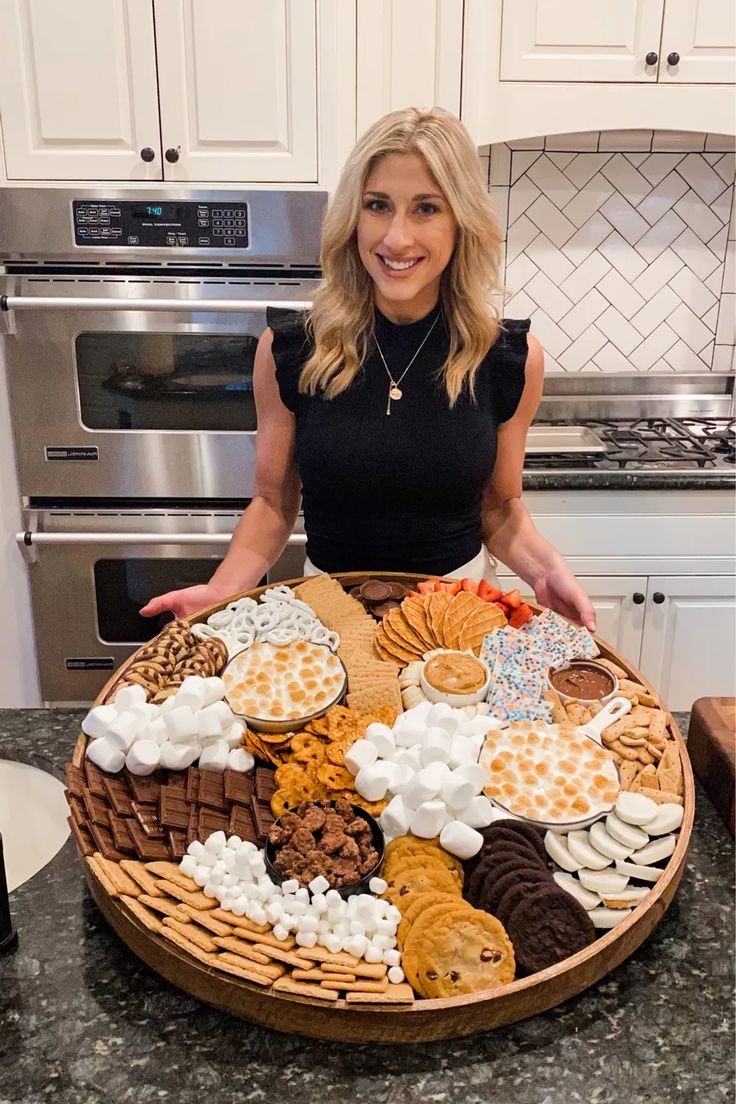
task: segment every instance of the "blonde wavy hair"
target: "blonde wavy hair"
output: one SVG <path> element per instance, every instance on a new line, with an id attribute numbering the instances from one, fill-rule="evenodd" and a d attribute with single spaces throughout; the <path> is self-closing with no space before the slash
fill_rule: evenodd
<path id="1" fill-rule="evenodd" d="M 360 370 L 373 339 L 374 309 L 372 281 L 359 256 L 356 231 L 366 182 L 375 166 L 389 154 L 413 153 L 422 157 L 449 205 L 457 225 L 457 242 L 452 256 L 441 277 L 440 297 L 450 340 L 448 356 L 442 370 L 451 407 L 466 387 L 473 398 L 475 377 L 480 363 L 499 334 L 501 319 L 489 300 L 498 289 L 502 238 L 481 170 L 477 151 L 465 126 L 447 110 L 411 108 L 387 114 L 367 130 L 350 154 L 323 220 L 321 246 L 322 279 L 306 322 L 315 348 L 300 372 L 299 391 L 332 399 L 348 388 Z"/>

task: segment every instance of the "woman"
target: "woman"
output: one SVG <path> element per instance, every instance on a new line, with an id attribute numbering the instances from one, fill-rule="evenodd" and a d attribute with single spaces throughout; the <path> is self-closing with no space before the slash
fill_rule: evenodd
<path id="1" fill-rule="evenodd" d="M 501 238 L 471 138 L 461 122 L 442 109 L 411 109 L 387 114 L 367 131 L 350 155 L 325 217 L 322 236 L 322 280 L 308 318 L 291 311 L 270 311 L 255 357 L 254 384 L 258 418 L 256 495 L 236 527 L 228 553 L 208 584 L 172 592 L 151 600 L 140 612 L 149 617 L 170 609 L 180 618 L 256 585 L 279 556 L 293 528 L 302 497 L 307 538 L 307 573 L 379 569 L 492 579 L 495 557 L 531 585 L 539 602 L 594 630 L 595 611 L 558 552 L 537 532 L 521 500 L 525 440 L 543 390 L 543 352 L 524 321 L 500 321 L 488 300 L 498 290 Z"/>

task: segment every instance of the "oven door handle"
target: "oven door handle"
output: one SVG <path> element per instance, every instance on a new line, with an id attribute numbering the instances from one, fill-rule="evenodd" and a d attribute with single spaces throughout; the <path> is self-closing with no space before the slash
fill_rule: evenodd
<path id="1" fill-rule="evenodd" d="M 185 533 L 169 534 L 145 532 L 93 532 L 58 533 L 25 531 L 16 533 L 16 541 L 27 562 L 36 562 L 39 545 L 81 545 L 90 544 L 121 545 L 134 544 L 153 545 L 176 544 L 194 546 L 210 544 L 229 544 L 233 533 Z M 287 546 L 306 545 L 307 536 L 303 533 L 292 533 L 287 540 Z"/>
<path id="2" fill-rule="evenodd" d="M 312 301 L 303 300 L 197 299 L 132 299 L 128 298 L 110 299 L 97 297 L 27 296 L 8 295 L 2 294 L 0 298 L 0 312 L 19 310 L 49 310 L 76 311 L 80 310 L 101 311 L 139 311 L 193 313 L 240 313 L 263 312 L 270 308 L 306 311 L 312 308 Z"/>

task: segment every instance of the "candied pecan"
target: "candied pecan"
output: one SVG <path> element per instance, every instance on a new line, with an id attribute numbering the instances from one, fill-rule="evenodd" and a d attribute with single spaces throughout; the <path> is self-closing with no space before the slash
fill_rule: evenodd
<path id="1" fill-rule="evenodd" d="M 371 828 L 367 821 L 361 817 L 354 817 L 348 824 L 345 830 L 347 834 L 353 837 L 359 837 L 371 834 Z"/>
<path id="2" fill-rule="evenodd" d="M 340 857 L 353 860 L 360 858 L 360 851 L 358 846 L 354 839 L 346 837 L 345 841 L 339 851 Z"/>
<path id="3" fill-rule="evenodd" d="M 358 880 L 358 874 L 356 864 L 348 859 L 336 859 L 332 865 L 332 873 L 335 884 L 344 885 Z"/>
<path id="4" fill-rule="evenodd" d="M 368 874 L 376 865 L 378 861 L 378 853 L 374 850 L 370 850 L 364 859 L 362 859 L 359 865 L 360 876 Z"/>
<path id="5" fill-rule="evenodd" d="M 335 832 L 344 833 L 345 829 L 345 821 L 330 810 L 326 815 L 323 830 L 324 833 L 331 833 Z"/>
<path id="6" fill-rule="evenodd" d="M 271 844 L 275 846 L 280 846 L 287 842 L 290 837 L 284 833 L 283 829 L 280 825 L 274 824 L 268 832 L 268 839 Z"/>
<path id="7" fill-rule="evenodd" d="M 295 831 L 292 837 L 291 842 L 292 847 L 303 854 L 305 854 L 315 848 L 315 838 L 311 831 L 303 827 Z"/>
<path id="8" fill-rule="evenodd" d="M 302 819 L 303 827 L 314 833 L 318 832 L 324 826 L 326 817 L 323 810 L 315 806 L 310 806 L 304 813 Z"/>
<path id="9" fill-rule="evenodd" d="M 283 814 L 280 820 L 280 826 L 284 834 L 284 841 L 289 840 L 295 831 L 301 827 L 301 819 L 293 812 L 290 811 Z"/>
<path id="10" fill-rule="evenodd" d="M 321 841 L 321 849 L 328 854 L 333 854 L 339 851 L 349 838 L 343 831 L 330 831 L 323 834 Z"/>
<path id="11" fill-rule="evenodd" d="M 353 819 L 354 813 L 351 804 L 344 798 L 339 798 L 335 804 L 335 813 L 348 823 Z"/>

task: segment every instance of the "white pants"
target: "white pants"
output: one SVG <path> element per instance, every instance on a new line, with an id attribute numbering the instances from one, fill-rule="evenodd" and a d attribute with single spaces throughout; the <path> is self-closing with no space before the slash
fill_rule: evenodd
<path id="1" fill-rule="evenodd" d="M 477 556 L 467 563 L 447 573 L 443 578 L 470 578 L 477 582 L 485 579 L 500 590 L 496 573 L 496 562 L 483 545 Z M 313 576 L 323 573 L 306 557 L 303 572 L 305 576 Z"/>

